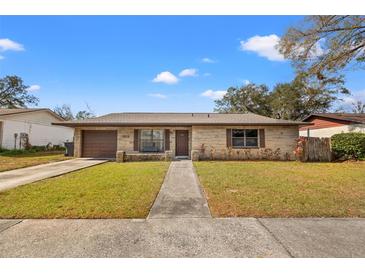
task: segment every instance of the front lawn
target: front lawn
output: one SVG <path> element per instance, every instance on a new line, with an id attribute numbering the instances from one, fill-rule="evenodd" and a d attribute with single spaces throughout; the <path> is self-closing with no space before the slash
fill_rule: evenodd
<path id="1" fill-rule="evenodd" d="M 365 162 L 341 163 L 316 163 L 282 162 L 259 161 L 257 162 L 195 162 L 194 164 L 201 182 L 204 188 L 212 214 L 217 217 L 239 216 L 254 217 L 365 217 Z"/>
<path id="2" fill-rule="evenodd" d="M 137 162 L 133 163 L 107 163 L 42 181 L 20 187 L 0 193 L 0 218 L 142 218 L 146 217 L 153 202 L 158 193 L 169 165 L 169 162 Z"/>
<path id="3" fill-rule="evenodd" d="M 10 153 L 5 152 L 0 154 L 0 172 L 15 169 L 43 164 L 70 159 L 70 157 L 65 157 L 63 152 L 38 152 L 26 153 L 28 152 Z"/>

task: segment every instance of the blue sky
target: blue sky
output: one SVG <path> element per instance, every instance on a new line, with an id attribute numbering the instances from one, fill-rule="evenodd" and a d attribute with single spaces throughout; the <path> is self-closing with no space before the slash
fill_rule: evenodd
<path id="1" fill-rule="evenodd" d="M 266 84 L 271 88 L 275 83 L 289 81 L 293 78 L 293 70 L 289 62 L 285 60 L 275 51 L 274 46 L 289 26 L 298 23 L 302 18 L 298 16 L 124 16 L 75 16 L 0 16 L 0 77 L 7 75 L 17 75 L 23 78 L 26 84 L 32 86 L 32 92 L 41 99 L 39 106 L 53 108 L 57 105 L 70 104 L 74 111 L 85 109 L 86 103 L 99 115 L 111 112 L 134 111 L 144 111 L 199 112 L 212 111 L 214 107 L 214 98 L 221 96 L 228 87 L 242 85 L 248 81 L 260 84 Z M 363 71 L 347 73 L 347 86 L 353 93 L 356 99 L 365 98 L 365 87 Z M 354 98 L 347 98 L 345 102 L 349 103 Z"/>

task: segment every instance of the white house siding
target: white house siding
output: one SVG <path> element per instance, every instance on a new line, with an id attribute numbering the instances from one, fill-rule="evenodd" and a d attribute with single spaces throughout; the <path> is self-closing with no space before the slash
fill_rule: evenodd
<path id="1" fill-rule="evenodd" d="M 360 124 L 356 125 L 352 124 L 354 125 L 346 125 L 342 126 L 325 128 L 319 129 L 310 129 L 309 136 L 312 137 L 330 137 L 335 134 L 341 133 L 354 132 L 358 132 L 365 133 L 365 124 Z M 301 130 L 300 132 L 300 136 L 302 136 L 307 137 L 308 133 L 307 134 L 307 130 Z"/>
<path id="2" fill-rule="evenodd" d="M 50 123 L 55 122 L 61 121 L 46 111 L 40 111 L 38 112 L 33 112 L 21 114 L 1 116 L 0 118 L 0 122 L 2 122 L 2 137 L 0 137 L 1 145 L 2 148 L 11 149 L 19 149 L 20 147 L 19 139 L 20 133 L 27 133 L 29 137 L 29 144 L 38 146 L 45 145 L 50 143 L 54 145 L 63 145 L 64 141 L 73 141 L 73 129 L 71 128 L 60 126 L 55 126 Z M 14 135 L 16 133 L 19 135 L 16 141 Z"/>

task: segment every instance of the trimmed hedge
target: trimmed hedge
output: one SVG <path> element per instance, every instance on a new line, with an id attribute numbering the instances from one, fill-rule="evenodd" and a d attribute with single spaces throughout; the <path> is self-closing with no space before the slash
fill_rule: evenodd
<path id="1" fill-rule="evenodd" d="M 350 133 L 346 133 L 336 134 L 331 137 L 332 150 L 337 158 L 352 159 L 357 159 L 365 157 L 365 133 L 360 133 L 352 132 Z"/>

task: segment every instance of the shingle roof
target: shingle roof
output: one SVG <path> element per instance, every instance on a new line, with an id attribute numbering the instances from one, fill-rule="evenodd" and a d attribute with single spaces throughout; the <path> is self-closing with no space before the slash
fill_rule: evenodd
<path id="1" fill-rule="evenodd" d="M 20 108 L 14 109 L 4 108 L 0 108 L 0 118 L 1 116 L 12 115 L 21 114 L 25 113 L 41 111 L 46 111 L 48 112 L 59 119 L 59 120 L 63 121 L 64 119 L 49 109 L 47 108 Z"/>
<path id="2" fill-rule="evenodd" d="M 320 117 L 333 119 L 350 122 L 357 123 L 361 123 L 365 124 L 365 114 L 349 113 L 316 113 L 311 115 L 310 115 L 303 120 L 303 121 L 307 121 L 310 118 L 314 116 Z"/>
<path id="3" fill-rule="evenodd" d="M 22 113 L 31 112 L 42 110 L 46 110 L 43 108 L 20 108 L 16 109 L 0 108 L 0 116 L 3 115 L 9 115 Z"/>
<path id="4" fill-rule="evenodd" d="M 231 114 L 209 113 L 111 113 L 111 114 L 89 119 L 74 121 L 68 121 L 54 124 L 69 126 L 109 126 L 146 125 L 187 125 L 185 126 L 194 125 L 307 125 L 311 123 L 304 123 L 306 122 L 283 120 L 275 119 L 250 113 L 246 114 Z"/>

